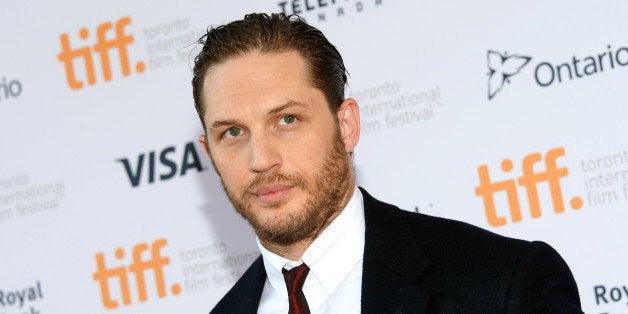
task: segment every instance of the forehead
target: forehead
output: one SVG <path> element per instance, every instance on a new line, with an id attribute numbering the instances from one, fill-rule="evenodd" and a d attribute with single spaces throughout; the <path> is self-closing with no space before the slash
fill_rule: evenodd
<path id="1" fill-rule="evenodd" d="M 305 62 L 302 56 L 298 52 L 291 50 L 265 53 L 253 50 L 241 55 L 229 58 L 226 60 L 210 67 L 205 75 L 205 81 L 214 82 L 228 82 L 231 78 L 240 79 L 253 76 L 262 76 L 271 79 L 273 74 L 286 74 L 290 73 L 295 74 L 305 70 Z"/>
<path id="2" fill-rule="evenodd" d="M 205 75 L 202 93 L 207 112 L 214 112 L 225 106 L 237 106 L 252 102 L 259 105 L 263 105 L 268 102 L 287 101 L 297 99 L 286 99 L 292 97 L 304 97 L 314 88 L 309 76 L 304 58 L 297 51 L 290 51 L 267 53 L 253 51 L 241 56 L 234 57 L 214 66 L 210 67 Z"/>

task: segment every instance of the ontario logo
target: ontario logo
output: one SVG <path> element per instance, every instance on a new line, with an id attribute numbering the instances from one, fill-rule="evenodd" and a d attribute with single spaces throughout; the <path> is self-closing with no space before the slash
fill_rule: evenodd
<path id="1" fill-rule="evenodd" d="M 489 50 L 487 53 L 487 66 L 489 70 L 488 75 L 488 99 L 491 100 L 503 88 L 506 83 L 510 83 L 510 78 L 520 72 L 522 68 L 528 64 L 531 59 L 531 57 L 515 54 L 509 55 L 506 53 L 503 54 L 497 51 Z"/>
<path id="2" fill-rule="evenodd" d="M 102 302 L 103 306 L 108 309 L 115 309 L 119 307 L 121 302 L 125 307 L 132 303 L 132 298 L 131 291 L 137 292 L 137 300 L 140 302 L 147 302 L 149 293 L 155 295 L 159 298 L 165 298 L 168 294 L 164 268 L 170 264 L 170 258 L 162 255 L 162 250 L 167 244 L 166 239 L 159 239 L 150 244 L 146 242 L 135 245 L 132 250 L 130 265 L 126 260 L 127 254 L 123 248 L 117 248 L 114 253 L 115 259 L 118 261 L 116 266 L 111 266 L 111 257 L 106 263 L 105 252 L 100 252 L 96 254 L 96 270 L 91 277 L 99 284 Z M 170 286 L 170 291 L 172 295 L 178 295 L 182 292 L 180 284 L 176 283 Z M 147 276 L 150 272 L 154 276 L 148 280 L 148 283 L 155 283 L 151 288 L 147 285 Z M 130 287 L 130 282 L 135 282 L 135 290 Z M 116 281 L 118 285 L 114 287 L 109 284 Z M 112 292 L 119 292 L 119 296 L 114 296 Z M 147 252 L 149 256 L 147 260 L 146 258 Z"/>
<path id="3" fill-rule="evenodd" d="M 535 83 L 540 87 L 546 88 L 575 80 L 584 79 L 589 77 L 625 67 L 628 63 L 628 47 L 620 47 L 616 48 L 612 44 L 608 44 L 605 50 L 583 55 L 575 55 L 575 54 L 558 61 L 540 61 L 535 65 L 533 78 Z M 532 57 L 518 54 L 511 54 L 503 53 L 493 50 L 487 50 L 487 57 L 488 79 L 488 99 L 491 100 L 502 90 L 506 83 L 510 83 L 511 78 L 520 73 L 525 66 L 532 60 Z"/>
<path id="4" fill-rule="evenodd" d="M 560 214 L 565 212 L 565 203 L 561 184 L 561 180 L 569 175 L 568 167 L 558 167 L 558 159 L 565 155 L 565 150 L 562 146 L 550 150 L 544 155 L 539 152 L 532 153 L 524 157 L 521 163 L 522 175 L 518 178 L 509 178 L 505 180 L 497 181 L 491 178 L 488 165 L 480 165 L 477 170 L 480 184 L 475 188 L 475 194 L 482 198 L 487 221 L 492 227 L 499 227 L 507 224 L 507 216 L 504 212 L 509 213 L 511 222 L 516 223 L 522 221 L 522 208 L 519 193 L 519 187 L 523 187 L 527 196 L 527 203 L 529 207 L 530 218 L 535 219 L 542 217 L 543 212 L 541 202 L 539 187 L 548 187 L 554 214 Z M 495 196 L 504 192 L 507 202 L 508 210 L 499 209 L 496 203 Z M 569 205 L 572 209 L 577 210 L 581 209 L 583 205 L 582 197 L 575 196 L 570 198 Z M 514 170 L 514 165 L 511 159 L 504 159 L 501 163 L 501 170 L 507 174 Z"/>
<path id="5" fill-rule="evenodd" d="M 15 79 L 9 79 L 8 81 L 6 77 L 2 77 L 0 80 L 0 101 L 19 97 L 22 92 L 22 84 L 19 80 Z"/>
<path id="6" fill-rule="evenodd" d="M 57 56 L 58 60 L 64 65 L 67 83 L 71 90 L 80 90 L 85 86 L 85 82 L 90 86 L 96 84 L 97 80 L 96 75 L 97 71 L 96 67 L 98 63 L 101 66 L 98 72 L 102 74 L 102 80 L 107 81 L 112 80 L 114 65 L 119 65 L 119 73 L 124 77 L 130 76 L 132 71 L 128 48 L 134 41 L 134 36 L 126 32 L 126 28 L 130 25 L 132 21 L 130 17 L 123 17 L 115 21 L 108 21 L 100 24 L 96 29 L 96 39 L 95 43 L 89 42 L 90 36 L 90 30 L 86 27 L 81 28 L 78 34 L 83 43 L 74 47 L 70 44 L 70 37 L 68 33 L 64 33 L 60 35 L 61 52 Z M 134 64 L 135 71 L 142 74 L 145 70 L 145 62 L 139 61 Z M 117 58 L 118 64 L 112 64 L 112 58 L 111 51 L 117 51 Z"/>

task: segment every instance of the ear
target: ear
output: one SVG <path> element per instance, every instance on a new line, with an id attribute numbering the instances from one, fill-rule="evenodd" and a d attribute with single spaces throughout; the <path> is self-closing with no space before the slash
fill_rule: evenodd
<path id="1" fill-rule="evenodd" d="M 337 116 L 342 139 L 344 143 L 346 152 L 348 153 L 352 153 L 358 142 L 360 134 L 360 116 L 358 104 L 354 99 L 348 98 L 342 103 L 337 111 Z"/>
<path id="2" fill-rule="evenodd" d="M 199 141 L 201 145 L 207 154 L 210 158 L 211 160 L 211 155 L 208 144 L 207 140 L 207 136 L 205 135 L 200 135 L 199 137 Z"/>

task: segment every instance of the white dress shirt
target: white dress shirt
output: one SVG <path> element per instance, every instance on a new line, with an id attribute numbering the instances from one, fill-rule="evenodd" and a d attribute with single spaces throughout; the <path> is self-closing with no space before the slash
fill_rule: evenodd
<path id="1" fill-rule="evenodd" d="M 361 288 L 365 229 L 363 197 L 357 186 L 350 200 L 344 209 L 314 241 L 307 249 L 299 261 L 291 261 L 269 251 L 257 240 L 263 259 L 267 277 L 258 309 L 258 313 L 288 313 L 288 300 L 287 289 L 281 269 L 289 269 L 304 263 L 311 268 L 302 289 L 307 300 L 311 313 L 340 313 L 345 314 L 360 313 L 361 307 Z"/>

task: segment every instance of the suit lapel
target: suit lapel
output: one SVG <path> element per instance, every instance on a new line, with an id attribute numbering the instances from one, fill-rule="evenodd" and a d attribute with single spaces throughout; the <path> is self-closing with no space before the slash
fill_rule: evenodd
<path id="1" fill-rule="evenodd" d="M 227 313 L 257 313 L 258 308 L 266 279 L 266 273 L 265 271 L 262 257 L 260 255 L 254 262 L 235 285 L 210 313 L 210 314 Z"/>
<path id="2" fill-rule="evenodd" d="M 428 292 L 417 285 L 416 281 L 420 274 L 429 264 L 429 260 L 423 250 L 417 243 L 416 236 L 411 230 L 399 209 L 391 205 L 376 200 L 361 188 L 364 198 L 365 218 L 366 228 L 362 286 L 362 313 L 425 313 L 429 296 Z"/>

